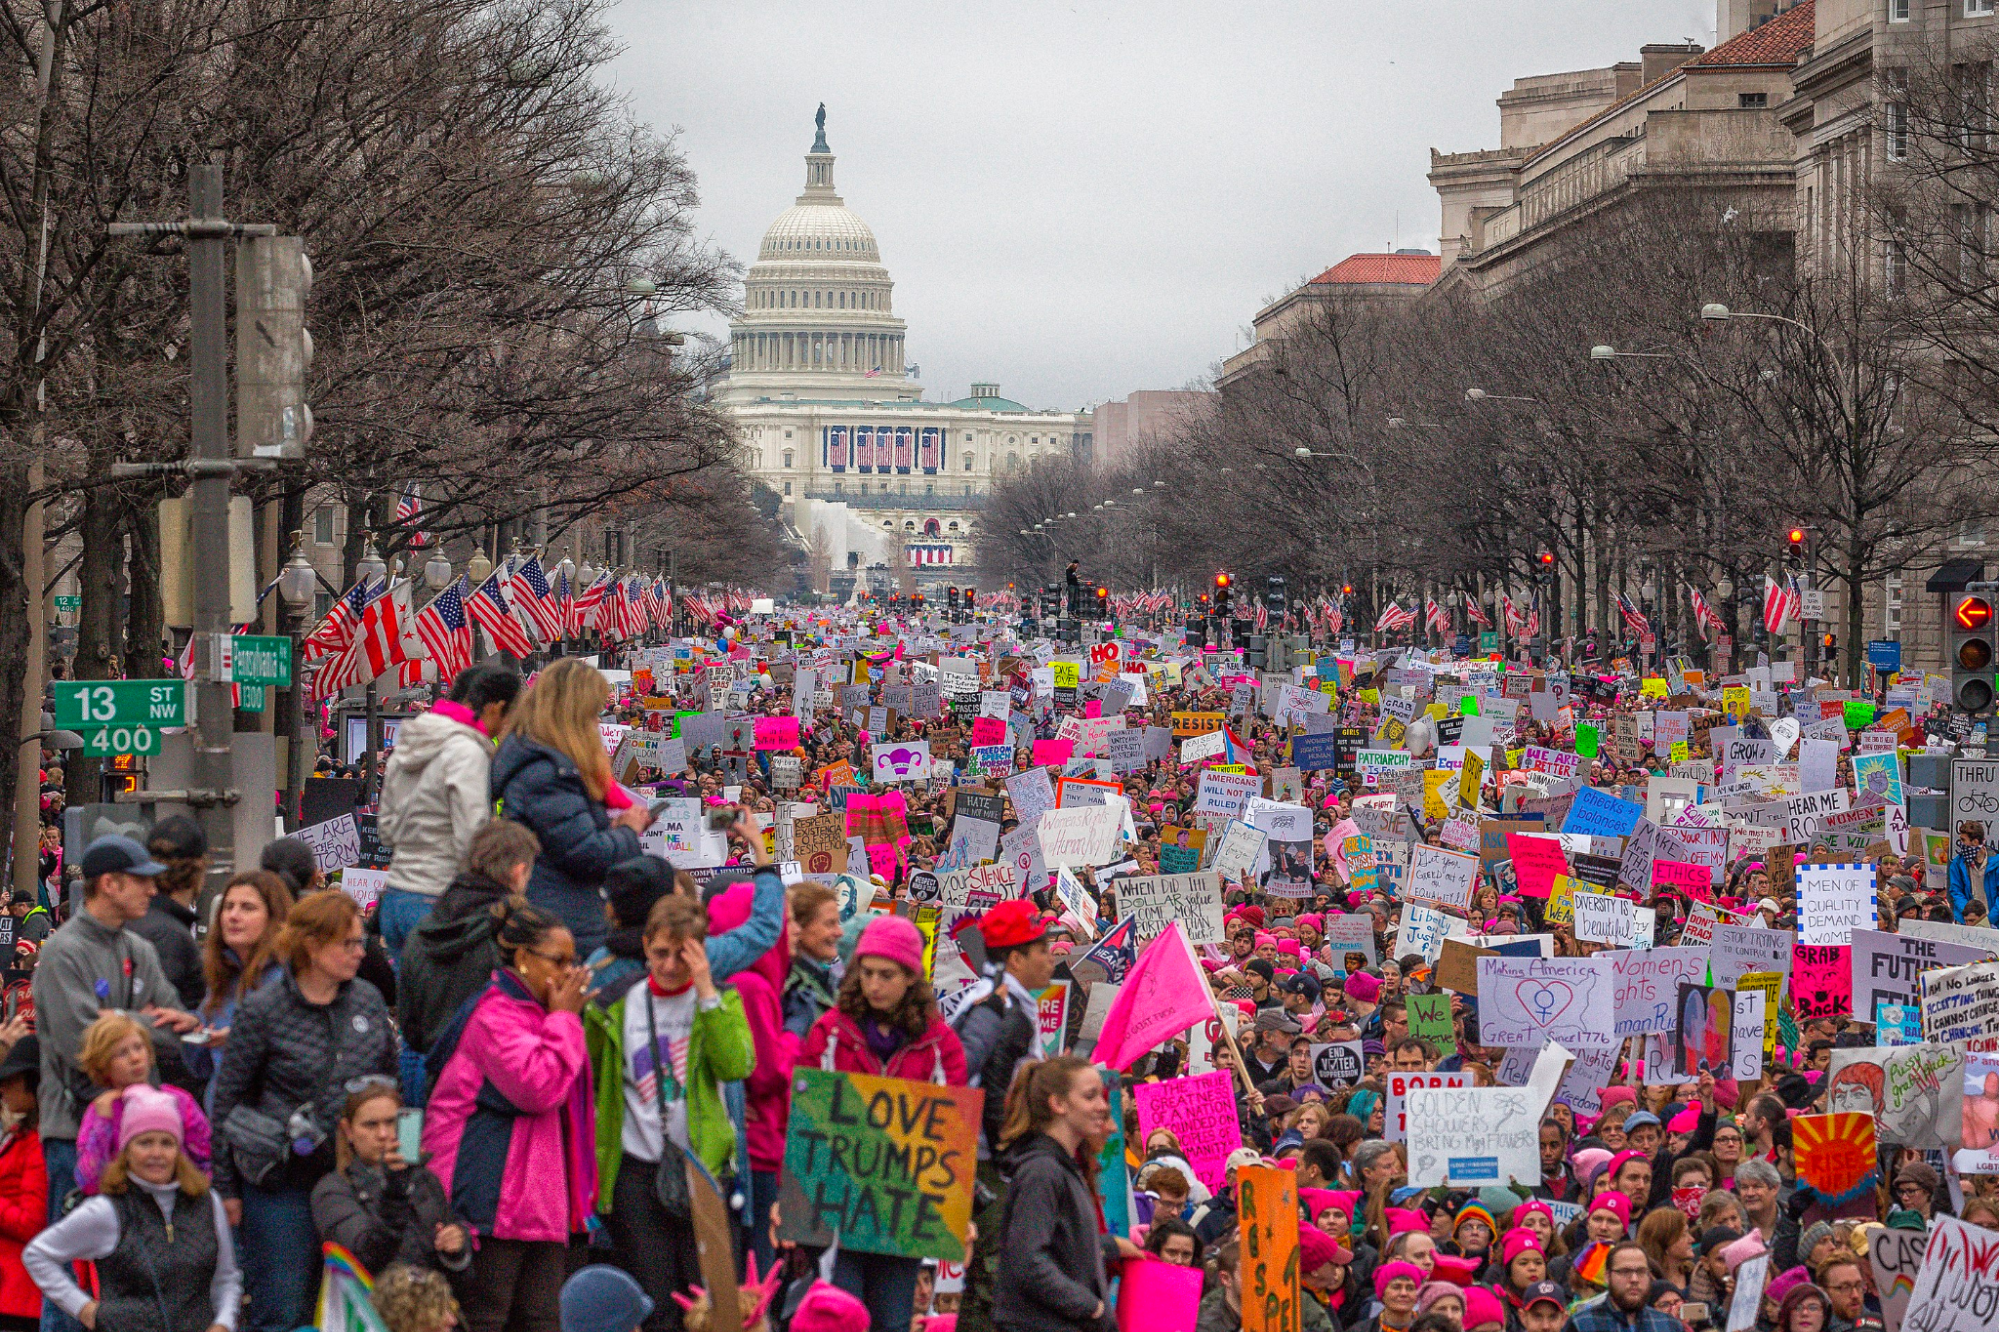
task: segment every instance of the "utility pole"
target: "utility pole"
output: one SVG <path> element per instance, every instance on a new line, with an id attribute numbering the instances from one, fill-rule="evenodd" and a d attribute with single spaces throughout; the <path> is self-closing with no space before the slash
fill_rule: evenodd
<path id="1" fill-rule="evenodd" d="M 245 795 L 233 786 L 234 689 L 224 668 L 231 630 L 231 548 L 228 528 L 231 485 L 238 472 L 274 468 L 274 458 L 237 459 L 232 455 L 228 430 L 228 337 L 225 245 L 238 236 L 275 236 L 275 226 L 231 224 L 223 216 L 222 166 L 203 162 L 191 168 L 189 218 L 179 223 L 111 223 L 111 235 L 177 234 L 186 238 L 190 269 L 191 344 L 190 357 L 191 448 L 187 460 L 174 464 L 114 464 L 113 477 L 139 477 L 178 473 L 191 479 L 190 563 L 192 570 L 192 680 L 186 711 L 192 749 L 189 789 L 174 793 L 124 793 L 125 800 L 180 800 L 198 810 L 211 857 L 208 888 L 218 892 L 234 872 L 233 808 Z"/>

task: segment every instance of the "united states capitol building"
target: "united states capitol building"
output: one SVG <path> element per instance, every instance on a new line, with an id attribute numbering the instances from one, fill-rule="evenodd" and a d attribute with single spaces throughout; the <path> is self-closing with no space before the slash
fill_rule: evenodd
<path id="1" fill-rule="evenodd" d="M 893 304 L 893 283 L 871 228 L 837 195 L 821 106 L 816 140 L 807 154 L 804 193 L 767 228 L 745 282 L 742 316 L 731 324 L 730 363 L 716 394 L 739 423 L 746 470 L 775 493 L 807 551 L 818 587 L 843 590 L 857 572 L 879 587 L 906 565 L 924 588 L 975 583 L 973 530 L 993 481 L 1052 457 L 1090 456 L 1090 414 L 1035 409 L 1002 396 L 997 383 L 974 383 L 969 396 L 950 402 L 926 401 Z"/>

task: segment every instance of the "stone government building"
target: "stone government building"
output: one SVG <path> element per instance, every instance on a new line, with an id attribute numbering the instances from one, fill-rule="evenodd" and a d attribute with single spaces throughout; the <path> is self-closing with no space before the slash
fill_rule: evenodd
<path id="1" fill-rule="evenodd" d="M 742 316 L 731 324 L 729 369 L 716 394 L 739 423 L 745 472 L 777 495 L 784 516 L 808 552 L 808 578 L 817 590 L 845 595 L 858 577 L 881 589 L 897 582 L 905 569 L 924 591 L 976 584 L 974 529 L 993 481 L 1047 459 L 1091 456 L 1091 414 L 1033 409 L 1001 395 L 997 383 L 974 383 L 968 396 L 951 402 L 925 402 L 918 367 L 907 360 L 905 323 L 893 313 L 893 283 L 872 230 L 834 191 L 834 158 L 826 139 L 822 104 L 802 195 L 767 228 L 745 280 Z"/>

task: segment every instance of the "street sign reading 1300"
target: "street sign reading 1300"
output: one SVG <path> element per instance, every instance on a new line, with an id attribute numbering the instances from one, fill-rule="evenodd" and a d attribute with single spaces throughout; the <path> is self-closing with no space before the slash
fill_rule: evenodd
<path id="1" fill-rule="evenodd" d="M 84 740 L 84 753 L 91 755 L 160 754 L 160 729 L 185 726 L 185 683 L 175 680 L 87 681 L 54 682 L 55 726 L 80 732 Z"/>

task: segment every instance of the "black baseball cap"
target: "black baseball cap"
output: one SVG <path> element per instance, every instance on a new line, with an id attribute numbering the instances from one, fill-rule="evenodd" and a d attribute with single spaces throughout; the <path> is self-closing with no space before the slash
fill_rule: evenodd
<path id="1" fill-rule="evenodd" d="M 1278 988 L 1285 993 L 1308 996 L 1316 1002 L 1321 996 L 1322 988 L 1317 978 L 1306 972 L 1299 972 L 1286 978 Z"/>
<path id="2" fill-rule="evenodd" d="M 206 855 L 208 848 L 206 837 L 198 822 L 188 815 L 175 815 L 161 821 L 153 827 L 146 840 L 147 847 L 154 855 L 175 859 L 193 859 Z"/>
<path id="3" fill-rule="evenodd" d="M 165 872 L 167 868 L 155 860 L 141 844 L 129 837 L 114 834 L 97 838 L 87 847 L 79 864 L 80 873 L 85 882 L 108 873 L 126 873 L 141 876 L 156 876 Z"/>

